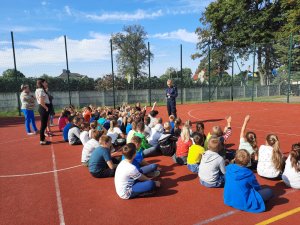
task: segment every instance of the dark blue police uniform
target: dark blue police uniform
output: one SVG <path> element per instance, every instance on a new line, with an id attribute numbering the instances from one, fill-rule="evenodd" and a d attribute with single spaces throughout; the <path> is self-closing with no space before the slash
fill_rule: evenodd
<path id="1" fill-rule="evenodd" d="M 166 89 L 167 105 L 168 115 L 171 116 L 169 115 L 174 115 L 176 119 L 177 116 L 176 113 L 176 97 L 178 96 L 177 87 L 175 86 L 171 86 Z"/>

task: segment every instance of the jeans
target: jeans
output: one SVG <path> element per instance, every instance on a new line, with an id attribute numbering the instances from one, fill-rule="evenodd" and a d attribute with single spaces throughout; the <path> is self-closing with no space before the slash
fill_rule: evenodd
<path id="1" fill-rule="evenodd" d="M 176 152 L 172 157 L 173 161 L 178 164 L 181 165 L 186 165 L 187 163 L 187 156 L 177 157 L 176 154 Z"/>
<path id="2" fill-rule="evenodd" d="M 41 121 L 40 134 L 40 141 L 45 141 L 45 134 L 44 134 L 47 127 L 49 115 L 49 111 L 46 111 L 45 108 L 40 105 L 39 106 L 38 110 L 39 112 Z M 47 104 L 46 105 L 49 109 L 49 104 Z"/>
<path id="3" fill-rule="evenodd" d="M 143 155 L 144 157 L 148 157 L 156 153 L 157 151 L 157 146 L 152 146 L 154 147 L 151 147 L 147 149 L 143 150 Z"/>
<path id="4" fill-rule="evenodd" d="M 155 186 L 155 185 L 154 181 L 150 180 L 146 180 L 148 181 L 141 181 L 143 182 L 137 181 L 132 187 L 132 192 L 130 196 L 130 198 L 132 198 L 137 197 L 137 196 L 146 192 L 150 192 L 150 191 L 154 190 Z"/>
<path id="5" fill-rule="evenodd" d="M 25 125 L 26 131 L 27 133 L 31 133 L 30 124 L 31 124 L 34 131 L 35 133 L 37 130 L 35 122 L 34 112 L 33 110 L 23 109 L 22 110 L 22 111 L 25 117 Z"/>
<path id="6" fill-rule="evenodd" d="M 188 169 L 192 172 L 194 173 L 198 173 L 199 169 L 199 164 L 187 164 Z"/>
<path id="7" fill-rule="evenodd" d="M 147 174 L 156 170 L 157 170 L 157 164 L 150 164 L 145 166 L 144 166 L 140 168 L 140 172 L 144 174 Z"/>
<path id="8" fill-rule="evenodd" d="M 263 198 L 264 202 L 265 202 L 272 198 L 273 194 L 273 191 L 269 188 L 264 188 L 260 190 L 258 190 L 258 191 L 262 198 Z"/>
<path id="9" fill-rule="evenodd" d="M 91 171 L 91 175 L 96 178 L 103 178 L 110 177 L 114 177 L 115 173 L 115 169 L 105 168 L 107 169 L 102 169 L 98 172 L 96 173 L 92 173 Z"/>
<path id="10" fill-rule="evenodd" d="M 223 175 L 219 175 L 219 179 L 213 184 L 210 184 L 206 182 L 201 180 L 201 177 L 200 179 L 200 183 L 204 186 L 210 188 L 219 188 L 224 186 L 225 180 L 225 176 Z"/>

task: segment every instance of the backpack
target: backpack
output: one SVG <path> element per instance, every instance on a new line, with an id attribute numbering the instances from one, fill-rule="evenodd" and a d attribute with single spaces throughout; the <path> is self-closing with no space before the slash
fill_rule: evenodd
<path id="1" fill-rule="evenodd" d="M 176 150 L 176 144 L 177 138 L 170 134 L 162 134 L 158 141 L 159 147 L 163 155 L 167 156 L 171 156 L 175 154 Z"/>

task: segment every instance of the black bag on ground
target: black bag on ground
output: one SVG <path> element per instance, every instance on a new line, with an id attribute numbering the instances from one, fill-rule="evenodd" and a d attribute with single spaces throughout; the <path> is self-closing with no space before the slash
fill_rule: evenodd
<path id="1" fill-rule="evenodd" d="M 176 144 L 177 138 L 174 136 L 170 134 L 163 134 L 158 141 L 159 145 L 159 149 L 160 149 L 163 155 L 168 156 L 173 156 L 176 151 Z"/>

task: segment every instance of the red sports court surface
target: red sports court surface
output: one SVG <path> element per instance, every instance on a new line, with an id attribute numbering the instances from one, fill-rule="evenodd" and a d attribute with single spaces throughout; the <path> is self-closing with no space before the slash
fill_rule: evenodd
<path id="1" fill-rule="evenodd" d="M 92 178 L 87 168 L 80 166 L 81 152 L 82 146 L 70 146 L 62 141 L 60 134 L 52 138 L 52 146 L 39 146 L 39 136 L 26 136 L 22 119 L 10 119 L 0 118 L 0 187 L 1 199 L 0 214 L 1 218 L 0 224 L 22 224 L 26 225 L 41 224 L 81 224 L 85 225 L 90 224 L 178 224 L 182 225 L 187 224 L 256 224 L 269 219 L 274 224 L 298 224 L 300 200 L 298 191 L 285 187 L 282 181 L 272 181 L 258 177 L 259 184 L 271 187 L 277 196 L 267 204 L 267 211 L 260 214 L 252 214 L 236 210 L 223 204 L 223 189 L 210 189 L 200 186 L 197 175 L 191 174 L 185 166 L 178 166 L 172 162 L 171 158 L 163 156 L 152 157 L 146 160 L 160 164 L 162 186 L 154 197 L 142 198 L 130 200 L 121 200 L 115 192 L 113 178 L 99 179 Z M 233 133 L 227 144 L 234 150 L 238 147 L 240 129 L 245 115 L 250 113 L 251 117 L 248 129 L 256 132 L 259 144 L 264 143 L 264 138 L 270 132 L 278 134 L 283 153 L 288 154 L 291 144 L 300 141 L 300 105 L 294 105 L 270 103 L 224 102 L 193 105 L 177 105 L 178 114 L 184 121 L 189 119 L 193 122 L 200 121 L 205 121 L 205 133 L 209 132 L 211 127 L 216 124 L 225 125 L 224 117 L 231 114 Z M 166 121 L 166 107 L 158 107 L 159 115 Z M 289 216 L 289 210 L 294 210 Z"/>

